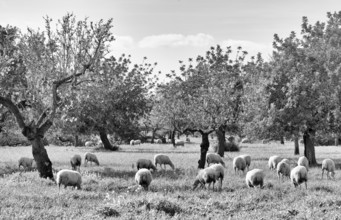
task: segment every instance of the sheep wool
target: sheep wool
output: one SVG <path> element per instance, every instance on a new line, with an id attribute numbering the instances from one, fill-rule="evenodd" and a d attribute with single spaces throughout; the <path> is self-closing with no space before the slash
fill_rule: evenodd
<path id="1" fill-rule="evenodd" d="M 134 140 L 134 144 L 132 145 L 140 145 L 141 144 L 141 140 Z"/>
<path id="2" fill-rule="evenodd" d="M 220 164 L 214 164 L 209 167 L 213 169 L 214 169 L 216 173 L 216 180 L 220 180 L 220 189 L 222 188 L 222 184 L 224 177 L 224 167 Z"/>
<path id="3" fill-rule="evenodd" d="M 91 141 L 86 141 L 85 143 L 85 147 L 89 147 L 94 146 L 94 143 Z"/>
<path id="4" fill-rule="evenodd" d="M 246 163 L 246 167 L 248 168 L 248 171 L 251 164 L 251 156 L 249 155 L 240 155 L 240 157 L 244 159 Z"/>
<path id="5" fill-rule="evenodd" d="M 134 145 L 134 140 L 131 140 L 130 143 L 130 145 Z"/>
<path id="6" fill-rule="evenodd" d="M 154 165 L 151 160 L 145 159 L 138 159 L 136 166 L 137 164 L 137 170 L 144 168 L 149 170 L 152 169 L 155 171 L 158 169 L 154 166 Z"/>
<path id="7" fill-rule="evenodd" d="M 100 166 L 99 161 L 96 155 L 88 152 L 85 154 L 85 158 L 84 162 L 86 166 L 89 161 L 92 165 L 92 161 L 93 162 L 99 166 L 99 164 Z"/>
<path id="8" fill-rule="evenodd" d="M 64 188 L 68 187 L 66 186 L 70 186 L 77 187 L 78 190 L 82 189 L 81 188 L 82 178 L 80 173 L 76 171 L 72 170 L 65 169 L 61 170 L 57 173 L 57 175 L 56 182 L 60 190 L 60 186 L 64 184 Z"/>
<path id="9" fill-rule="evenodd" d="M 162 169 L 162 165 L 164 165 L 165 170 L 166 169 L 166 165 L 169 165 L 173 170 L 175 169 L 174 165 L 168 156 L 164 154 L 158 154 L 154 156 L 154 163 L 156 168 L 158 164 L 159 164 Z"/>
<path id="10" fill-rule="evenodd" d="M 152 175 L 150 171 L 147 169 L 143 168 L 139 170 L 138 170 L 136 174 L 135 175 L 135 180 L 137 184 L 141 186 L 146 190 L 148 190 L 150 185 L 152 181 Z"/>
<path id="11" fill-rule="evenodd" d="M 273 157 L 272 155 L 269 159 L 268 164 L 270 170 L 276 170 L 278 163 L 282 160 L 279 156 L 275 155 Z"/>
<path id="12" fill-rule="evenodd" d="M 35 160 L 32 158 L 22 157 L 18 160 L 18 164 L 19 170 L 21 166 L 23 167 L 26 172 L 26 169 L 32 169 L 35 164 Z"/>
<path id="13" fill-rule="evenodd" d="M 261 189 L 263 187 L 265 174 L 264 173 L 262 169 L 254 169 L 252 170 L 247 172 L 245 179 L 246 183 L 246 184 L 250 189 L 250 187 L 254 187 L 259 185 Z"/>
<path id="14" fill-rule="evenodd" d="M 73 156 L 73 158 L 72 156 L 70 160 L 71 166 L 73 170 L 77 170 L 77 166 L 80 171 L 81 161 L 82 160 L 80 155 L 77 154 Z"/>
<path id="15" fill-rule="evenodd" d="M 295 188 L 302 183 L 305 182 L 305 186 L 307 190 L 307 183 L 308 179 L 307 174 L 307 170 L 305 166 L 297 165 L 299 166 L 297 166 L 291 170 L 290 176 L 291 180 L 295 187 Z"/>
<path id="16" fill-rule="evenodd" d="M 199 171 L 198 175 L 197 175 L 192 189 L 195 190 L 199 184 L 200 184 L 202 188 L 203 186 L 205 189 L 205 185 L 208 183 L 209 184 L 208 188 L 210 188 L 211 183 L 213 183 L 213 191 L 214 189 L 214 185 L 216 181 L 216 171 L 212 167 L 208 167 L 204 169 Z"/>
<path id="17" fill-rule="evenodd" d="M 323 178 L 324 170 L 328 171 L 327 172 L 327 178 L 329 179 L 334 178 L 335 180 L 334 174 L 335 176 L 335 164 L 333 160 L 329 159 L 324 159 L 322 163 L 322 180 Z"/>
<path id="18" fill-rule="evenodd" d="M 215 164 L 219 163 L 225 167 L 225 164 L 223 160 L 219 154 L 215 153 L 207 153 L 206 158 L 206 160 L 209 167 L 211 164 Z"/>
<path id="19" fill-rule="evenodd" d="M 301 156 L 298 160 L 298 164 L 299 166 L 303 166 L 306 167 L 307 171 L 309 171 L 309 163 L 308 159 L 304 156 Z"/>
<path id="20" fill-rule="evenodd" d="M 184 146 L 185 144 L 185 142 L 181 140 L 176 140 L 175 142 L 175 146 Z"/>
<path id="21" fill-rule="evenodd" d="M 235 157 L 233 160 L 233 168 L 235 172 L 236 173 L 240 171 L 242 171 L 244 173 L 246 166 L 246 162 L 242 157 L 238 156 L 239 157 Z"/>
<path id="22" fill-rule="evenodd" d="M 290 167 L 289 163 L 285 162 L 289 160 L 286 159 L 283 159 L 279 164 L 278 162 L 277 169 L 277 173 L 279 182 L 282 176 L 282 181 L 284 177 L 286 177 L 290 178 Z"/>

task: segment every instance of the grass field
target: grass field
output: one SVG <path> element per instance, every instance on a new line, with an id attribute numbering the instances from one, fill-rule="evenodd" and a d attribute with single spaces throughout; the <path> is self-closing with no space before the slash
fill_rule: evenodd
<path id="1" fill-rule="evenodd" d="M 82 166 L 81 171 L 83 179 L 82 190 L 58 188 L 52 181 L 39 178 L 37 172 L 20 173 L 17 167 L 17 160 L 22 156 L 32 156 L 30 147 L 0 147 L 0 219 L 101 219 L 108 218 L 131 219 L 276 219 L 341 219 L 341 175 L 337 169 L 335 180 L 321 179 L 321 168 L 310 168 L 308 176 L 308 190 L 303 187 L 295 189 L 288 179 L 280 183 L 275 173 L 267 168 L 267 161 L 270 156 L 276 154 L 296 161 L 298 157 L 293 155 L 293 144 L 280 145 L 276 143 L 264 144 L 243 144 L 240 152 L 226 153 L 224 160 L 227 166 L 225 173 L 222 190 L 217 192 L 211 190 L 199 189 L 192 192 L 191 188 L 197 173 L 197 162 L 199 158 L 199 139 L 194 139 L 193 143 L 180 147 L 174 148 L 170 145 L 144 144 L 137 146 L 121 145 L 121 152 L 112 152 L 96 151 L 90 148 L 46 146 L 47 150 L 55 170 L 70 168 L 69 158 L 75 154 L 83 155 L 88 151 L 95 151 L 100 161 L 100 166 Z M 169 155 L 176 167 L 174 172 L 169 169 L 154 171 L 150 191 L 133 191 L 130 187 L 135 185 L 134 177 L 137 168 L 131 168 L 138 158 L 152 159 L 157 152 L 165 152 Z M 252 158 L 251 167 L 264 169 L 266 173 L 264 189 L 250 189 L 245 186 L 245 175 L 235 175 L 232 169 L 232 158 L 240 154 L 250 154 Z M 341 164 L 341 147 L 316 147 L 316 155 L 319 163 L 326 158 L 334 159 L 336 163 Z"/>

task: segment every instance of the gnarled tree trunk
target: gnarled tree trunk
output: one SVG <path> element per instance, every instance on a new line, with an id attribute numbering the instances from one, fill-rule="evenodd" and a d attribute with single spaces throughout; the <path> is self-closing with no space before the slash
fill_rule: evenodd
<path id="1" fill-rule="evenodd" d="M 227 144 L 226 145 L 225 131 L 223 127 L 224 126 L 220 126 L 217 130 L 216 133 L 218 140 L 218 144 L 217 153 L 222 157 L 224 157 L 225 147 Z"/>
<path id="2" fill-rule="evenodd" d="M 304 153 L 305 157 L 307 157 L 310 166 L 316 166 L 317 164 L 315 154 L 314 137 L 315 133 L 314 130 L 310 129 L 308 129 L 304 132 L 303 136 L 304 146 Z"/>
<path id="3" fill-rule="evenodd" d="M 198 161 L 198 167 L 199 169 L 203 169 L 205 168 L 206 156 L 207 153 L 209 148 L 209 133 L 202 132 L 198 131 L 201 133 L 202 139 L 202 143 L 200 145 L 200 159 Z"/>
<path id="4" fill-rule="evenodd" d="M 109 140 L 107 136 L 107 134 L 105 130 L 106 129 L 100 128 L 102 129 L 98 129 L 99 131 L 100 138 L 103 144 L 104 149 L 105 149 L 109 150 L 114 151 L 118 150 L 118 147 L 112 145 Z"/>

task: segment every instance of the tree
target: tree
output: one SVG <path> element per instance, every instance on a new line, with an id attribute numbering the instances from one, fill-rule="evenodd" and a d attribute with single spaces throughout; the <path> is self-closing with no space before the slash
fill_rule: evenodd
<path id="1" fill-rule="evenodd" d="M 112 24 L 111 19 L 106 22 L 102 20 L 96 23 L 85 20 L 77 22 L 74 15 L 68 14 L 57 23 L 55 32 L 51 29 L 52 19 L 45 17 L 45 32 L 28 29 L 28 33 L 20 37 L 14 34 L 12 40 L 8 42 L 4 42 L 7 46 L 15 48 L 15 54 L 9 55 L 3 52 L 1 56 L 14 58 L 17 62 L 21 61 L 23 64 L 17 74 L 22 74 L 21 79 L 26 83 L 24 87 L 19 84 L 15 87 L 8 87 L 9 91 L 16 91 L 12 93 L 19 97 L 25 97 L 32 105 L 33 111 L 31 115 L 25 115 L 14 103 L 16 98 L 8 96 L 2 91 L 0 97 L 0 103 L 13 113 L 23 134 L 32 143 L 32 151 L 40 177 L 53 179 L 52 164 L 48 156 L 42 140 L 49 129 L 53 124 L 54 119 L 58 116 L 65 100 L 63 98 L 69 93 L 72 88 L 79 86 L 79 79 L 87 73 L 95 70 L 106 53 L 108 44 L 114 39 L 110 31 Z M 10 69 L 1 67 L 1 75 L 6 77 L 11 73 Z M 3 77 L 0 84 L 7 84 Z"/>

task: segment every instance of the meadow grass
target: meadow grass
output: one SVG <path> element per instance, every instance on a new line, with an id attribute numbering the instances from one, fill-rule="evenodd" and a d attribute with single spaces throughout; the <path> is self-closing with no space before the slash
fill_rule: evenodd
<path id="1" fill-rule="evenodd" d="M 296 161 L 298 157 L 293 155 L 293 142 L 282 145 L 276 143 L 262 144 L 246 144 L 241 146 L 240 152 L 226 152 L 224 159 L 226 167 L 222 190 L 216 191 L 203 189 L 191 190 L 197 171 L 200 139 L 190 138 L 193 142 L 182 147 L 173 148 L 170 144 L 143 144 L 135 146 L 122 145 L 120 152 L 109 152 L 83 147 L 68 147 L 46 146 L 47 151 L 56 171 L 65 168 L 71 168 L 69 158 L 75 154 L 80 154 L 84 159 L 84 154 L 88 151 L 95 152 L 100 162 L 100 166 L 81 166 L 81 172 L 83 181 L 81 190 L 58 188 L 52 181 L 39 178 L 36 171 L 23 173 L 18 170 L 17 160 L 22 156 L 32 157 L 31 147 L 0 147 L 0 219 L 102 219 L 107 218 L 130 219 L 300 219 L 338 219 L 341 215 L 341 176 L 337 170 L 335 180 L 321 179 L 321 171 L 319 167 L 311 168 L 308 175 L 308 190 L 304 186 L 295 189 L 288 179 L 280 183 L 274 171 L 268 169 L 268 158 L 272 155 L 276 155 Z M 144 158 L 153 160 L 153 156 L 160 152 L 166 152 L 177 168 L 173 172 L 168 166 L 166 170 L 159 169 L 153 175 L 153 180 L 149 191 L 136 190 L 134 179 L 137 159 Z M 248 154 L 252 156 L 251 168 L 263 168 L 266 174 L 264 188 L 248 189 L 245 183 L 245 174 L 236 175 L 232 168 L 232 158 L 241 154 Z M 325 158 L 331 158 L 340 164 L 341 152 L 341 147 L 316 147 L 316 154 L 319 164 Z"/>

